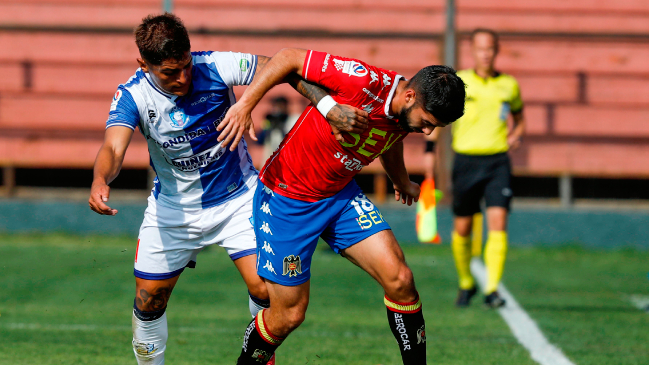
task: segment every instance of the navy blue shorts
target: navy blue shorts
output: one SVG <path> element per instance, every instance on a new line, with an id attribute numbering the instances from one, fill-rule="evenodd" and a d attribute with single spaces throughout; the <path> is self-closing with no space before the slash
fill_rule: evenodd
<path id="1" fill-rule="evenodd" d="M 302 284 L 310 279 L 311 260 L 320 236 L 337 253 L 383 230 L 390 229 L 377 208 L 363 193 L 353 180 L 336 195 L 316 202 L 308 202 L 289 198 L 275 193 L 259 182 L 253 201 L 253 224 L 255 228 L 258 255 L 257 270 L 258 275 L 271 281 L 286 286 L 294 286 Z"/>

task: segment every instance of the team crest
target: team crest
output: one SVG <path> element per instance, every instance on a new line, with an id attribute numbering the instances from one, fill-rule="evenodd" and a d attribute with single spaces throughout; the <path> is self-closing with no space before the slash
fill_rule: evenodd
<path id="1" fill-rule="evenodd" d="M 300 256 L 290 255 L 285 257 L 283 261 L 283 275 L 289 275 L 289 277 L 297 276 L 297 275 L 302 273 Z"/>
<path id="2" fill-rule="evenodd" d="M 159 349 L 152 343 L 145 343 L 133 341 L 133 346 L 136 352 L 141 355 L 149 355 L 154 353 Z"/>
<path id="3" fill-rule="evenodd" d="M 252 356 L 255 360 L 256 362 L 260 362 L 266 364 L 270 359 L 271 355 L 264 351 L 256 348 Z"/>
<path id="4" fill-rule="evenodd" d="M 417 344 L 425 343 L 426 342 L 425 325 L 421 325 L 423 326 L 417 331 Z"/>
<path id="5" fill-rule="evenodd" d="M 189 117 L 179 108 L 175 106 L 170 112 L 169 115 L 171 122 L 172 126 L 175 127 L 179 127 L 181 128 L 185 126 L 189 121 Z"/>

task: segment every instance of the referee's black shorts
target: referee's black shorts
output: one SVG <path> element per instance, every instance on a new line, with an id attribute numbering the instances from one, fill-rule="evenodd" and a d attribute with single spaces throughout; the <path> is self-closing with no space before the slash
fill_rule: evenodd
<path id="1" fill-rule="evenodd" d="M 453 211 L 456 216 L 471 216 L 476 213 L 480 212 L 480 201 L 484 196 L 487 207 L 503 207 L 509 210 L 512 196 L 511 183 L 511 164 L 507 152 L 493 155 L 465 155 L 457 153 L 455 157 L 452 176 L 453 188 Z"/>

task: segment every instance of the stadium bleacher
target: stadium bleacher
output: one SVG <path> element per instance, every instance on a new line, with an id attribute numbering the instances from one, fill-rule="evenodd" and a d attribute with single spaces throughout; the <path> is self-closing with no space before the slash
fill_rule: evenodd
<path id="1" fill-rule="evenodd" d="M 621 0 L 614 3 L 588 0 L 507 1 L 485 0 L 458 0 L 457 22 L 461 36 L 459 43 L 459 68 L 471 67 L 468 34 L 474 27 L 489 27 L 501 32 L 502 49 L 496 66 L 519 79 L 526 108 L 528 135 L 521 149 L 513 153 L 515 174 L 527 176 L 647 177 L 649 169 L 649 130 L 645 122 L 649 114 L 645 101 L 649 93 L 649 72 L 645 66 L 649 55 L 649 3 L 638 0 Z M 0 167 L 91 168 L 102 138 L 110 101 L 118 83 L 124 83 L 136 68 L 137 51 L 130 31 L 144 15 L 161 11 L 163 1 L 89 0 L 7 0 L 0 3 L 0 121 Z M 230 50 L 270 55 L 284 47 L 313 48 L 362 59 L 409 76 L 425 65 L 443 62 L 444 0 L 410 0 L 407 7 L 395 1 L 362 1 L 216 0 L 175 0 L 174 9 L 190 29 L 193 49 Z M 146 168 L 149 162 L 144 141 L 138 132 L 126 156 L 125 167 Z M 411 172 L 422 172 L 421 135 L 406 138 L 406 161 Z M 269 95 L 286 94 L 299 109 L 299 96 L 283 85 Z M 261 164 L 261 148 L 250 145 L 255 164 Z M 262 104 L 253 114 L 258 124 L 269 104 Z M 381 171 L 376 163 L 366 169 L 369 174 Z"/>

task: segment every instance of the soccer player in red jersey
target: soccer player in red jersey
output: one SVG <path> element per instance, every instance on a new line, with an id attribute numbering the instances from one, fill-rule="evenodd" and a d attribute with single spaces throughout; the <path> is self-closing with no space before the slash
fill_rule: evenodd
<path id="1" fill-rule="evenodd" d="M 447 125 L 463 115 L 465 94 L 464 84 L 452 68 L 441 66 L 427 66 L 408 81 L 395 72 L 371 66 L 361 61 L 320 52 L 295 49 L 284 49 L 275 55 L 246 91 L 238 103 L 232 107 L 219 127 L 224 129 L 219 138 L 225 145 L 240 140 L 240 135 L 251 128 L 250 112 L 266 92 L 291 72 L 296 72 L 307 80 L 330 90 L 330 97 L 325 97 L 316 106 L 309 106 L 262 169 L 253 204 L 253 219 L 257 237 L 258 273 L 265 281 L 269 292 L 271 307 L 260 312 L 246 329 L 239 364 L 255 364 L 270 358 L 283 339 L 303 322 L 309 299 L 311 258 L 320 236 L 337 252 L 370 274 L 384 289 L 389 325 L 399 345 L 404 364 L 426 364 L 425 326 L 420 300 L 400 246 L 378 210 L 362 192 L 352 177 L 378 156 L 394 186 L 396 199 L 410 205 L 419 198 L 419 186 L 410 180 L 404 164 L 402 139 L 411 131 L 430 135 L 435 128 Z M 369 126 L 361 133 L 344 133 L 336 135 L 323 116 L 337 103 L 348 104 L 369 112 Z"/>

